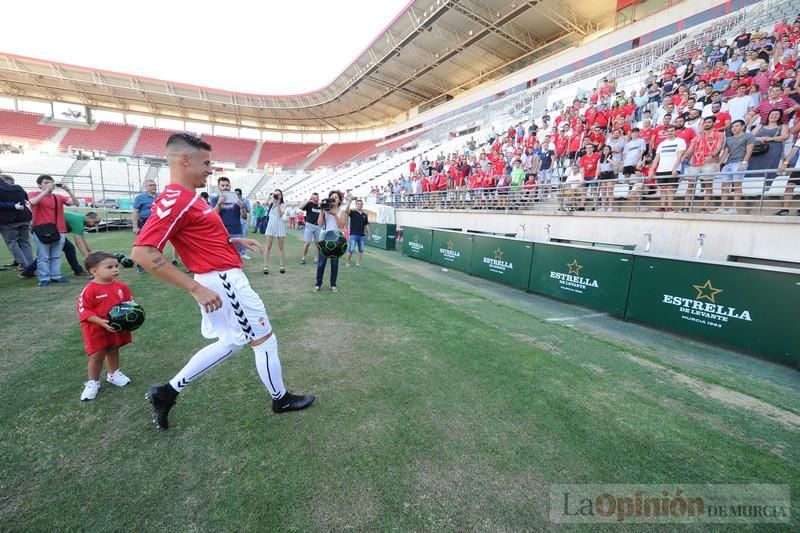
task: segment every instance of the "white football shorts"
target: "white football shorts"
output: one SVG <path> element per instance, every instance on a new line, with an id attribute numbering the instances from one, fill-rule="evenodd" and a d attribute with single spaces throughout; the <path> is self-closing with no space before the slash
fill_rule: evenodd
<path id="1" fill-rule="evenodd" d="M 210 339 L 218 339 L 227 344 L 244 345 L 268 335 L 272 330 L 263 302 L 251 287 L 247 278 L 240 268 L 223 271 L 214 271 L 202 274 L 195 274 L 194 279 L 204 286 L 219 294 L 223 306 L 210 314 L 201 309 L 202 320 L 201 332 L 204 337 Z"/>

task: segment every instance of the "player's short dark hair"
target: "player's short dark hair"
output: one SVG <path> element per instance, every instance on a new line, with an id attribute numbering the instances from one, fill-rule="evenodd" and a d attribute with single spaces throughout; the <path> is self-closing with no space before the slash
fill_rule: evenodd
<path id="1" fill-rule="evenodd" d="M 49 175 L 40 175 L 37 179 L 36 181 L 37 185 L 41 185 L 43 181 L 48 180 L 55 181 L 53 177 Z"/>
<path id="2" fill-rule="evenodd" d="M 89 271 L 93 268 L 97 267 L 101 262 L 107 259 L 111 259 L 118 260 L 113 254 L 106 252 L 99 251 L 90 253 L 85 259 L 84 266 L 87 271 Z"/>
<path id="3" fill-rule="evenodd" d="M 229 178 L 225 177 L 226 176 L 222 176 L 218 178 L 218 184 L 223 181 L 226 182 L 230 183 L 230 182 Z"/>
<path id="4" fill-rule="evenodd" d="M 165 146 L 168 147 L 172 145 L 181 143 L 186 144 L 195 148 L 211 151 L 211 145 L 198 137 L 189 133 L 183 132 L 172 134 L 168 139 Z"/>

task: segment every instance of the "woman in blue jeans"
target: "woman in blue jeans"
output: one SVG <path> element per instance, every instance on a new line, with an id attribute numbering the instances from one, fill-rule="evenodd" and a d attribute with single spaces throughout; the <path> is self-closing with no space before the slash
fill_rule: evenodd
<path id="1" fill-rule="evenodd" d="M 323 211 L 323 215 L 324 221 L 320 221 L 321 230 L 320 235 L 329 230 L 341 231 L 346 224 L 345 213 L 341 206 L 345 195 L 340 191 L 331 191 L 328 198 L 331 204 L 329 209 Z M 322 285 L 325 269 L 328 259 L 320 253 L 319 260 L 317 265 L 316 282 L 312 292 L 319 292 Z M 339 257 L 330 258 L 331 264 L 330 284 L 332 292 L 338 292 L 336 287 L 338 272 Z M 348 200 L 350 196 L 348 193 Z"/>
<path id="2" fill-rule="evenodd" d="M 67 230 L 63 209 L 65 205 L 77 205 L 78 201 L 71 190 L 65 185 L 56 185 L 53 178 L 48 175 L 42 175 L 37 178 L 37 184 L 41 191 L 29 193 L 29 200 L 33 217 L 34 240 L 37 251 L 37 266 L 39 286 L 44 288 L 52 283 L 69 283 L 69 281 L 61 275 L 61 256 Z M 55 224 L 60 235 L 60 240 L 50 243 L 43 243 L 36 234 L 35 227 L 45 224 Z M 67 193 L 69 197 L 62 194 L 53 194 L 56 187 L 60 188 Z"/>

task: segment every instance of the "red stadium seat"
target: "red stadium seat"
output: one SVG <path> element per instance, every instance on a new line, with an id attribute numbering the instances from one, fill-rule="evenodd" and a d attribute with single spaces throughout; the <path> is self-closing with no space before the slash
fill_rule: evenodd
<path id="1" fill-rule="evenodd" d="M 93 130 L 78 128 L 71 128 L 60 144 L 60 149 L 66 149 L 70 148 L 77 149 L 99 150 L 114 153 L 120 153 L 133 134 L 136 128 L 134 126 L 102 122 L 97 124 L 97 127 Z"/>
<path id="2" fill-rule="evenodd" d="M 367 152 L 374 153 L 375 140 L 349 143 L 341 143 L 333 144 L 315 160 L 310 164 L 310 169 L 314 169 L 322 167 L 334 167 L 358 156 L 364 157 L 363 153 Z"/>
<path id="3" fill-rule="evenodd" d="M 257 145 L 257 141 L 252 140 L 210 135 L 203 135 L 202 139 L 207 142 L 212 146 L 212 160 L 222 162 L 234 162 L 239 168 L 246 168 L 250 160 Z"/>
<path id="4" fill-rule="evenodd" d="M 7 142 L 15 141 L 38 144 L 46 141 L 57 133 L 59 129 L 58 127 L 40 125 L 39 122 L 43 119 L 43 115 L 34 113 L 0 110 L 0 138 Z"/>
<path id="5" fill-rule="evenodd" d="M 266 165 L 273 165 L 288 169 L 295 168 L 301 164 L 309 155 L 321 145 L 319 144 L 293 143 L 269 142 L 264 142 L 259 158 L 258 167 L 262 168 Z"/>

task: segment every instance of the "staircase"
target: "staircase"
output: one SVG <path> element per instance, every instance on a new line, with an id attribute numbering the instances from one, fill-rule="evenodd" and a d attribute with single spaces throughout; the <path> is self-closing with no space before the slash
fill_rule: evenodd
<path id="1" fill-rule="evenodd" d="M 247 168 L 257 168 L 258 164 L 258 160 L 263 146 L 263 141 L 259 140 L 256 145 L 254 151 L 249 160 L 247 164 Z"/>
<path id="2" fill-rule="evenodd" d="M 312 163 L 326 151 L 330 145 L 328 144 L 323 144 L 312 152 L 297 168 L 296 171 L 303 171 Z"/>
<path id="3" fill-rule="evenodd" d="M 134 150 L 142 131 L 142 127 L 137 127 L 131 136 L 131 137 L 122 148 L 121 153 L 123 155 L 133 155 Z"/>
<path id="4" fill-rule="evenodd" d="M 80 175 L 81 171 L 88 165 L 89 161 L 87 160 L 82 160 L 76 159 L 69 168 L 66 172 L 66 176 L 76 176 Z"/>
<path id="5" fill-rule="evenodd" d="M 69 127 L 61 127 L 58 132 L 57 132 L 50 138 L 48 142 L 50 142 L 58 146 L 60 145 L 62 141 L 69 131 Z"/>

